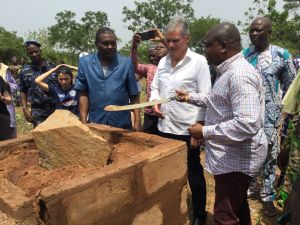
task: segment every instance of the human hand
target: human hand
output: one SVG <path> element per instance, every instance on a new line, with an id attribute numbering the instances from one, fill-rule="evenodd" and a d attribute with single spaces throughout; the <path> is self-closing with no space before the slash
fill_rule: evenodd
<path id="1" fill-rule="evenodd" d="M 132 40 L 133 44 L 136 45 L 140 44 L 141 40 L 141 36 L 137 33 L 135 33 Z"/>
<path id="2" fill-rule="evenodd" d="M 141 122 L 139 121 L 135 122 L 134 121 L 133 129 L 132 127 L 133 131 L 139 132 L 143 131 L 142 130 Z"/>
<path id="3" fill-rule="evenodd" d="M 165 118 L 161 111 L 160 110 L 161 104 L 157 104 L 159 105 L 154 105 L 153 108 L 156 116 L 162 119 L 164 119 Z"/>
<path id="4" fill-rule="evenodd" d="M 161 41 L 165 39 L 164 35 L 157 29 L 152 29 L 151 31 L 155 32 L 154 33 L 154 38 L 150 40 L 155 41 Z"/>
<path id="5" fill-rule="evenodd" d="M 201 147 L 199 146 L 203 143 L 202 142 L 201 140 L 194 139 L 196 138 L 191 137 L 190 141 L 190 145 L 192 148 L 196 148 Z"/>
<path id="6" fill-rule="evenodd" d="M 176 100 L 182 102 L 189 102 L 189 93 L 187 91 L 181 90 L 175 90 L 177 95 Z"/>
<path id="7" fill-rule="evenodd" d="M 23 108 L 23 113 L 26 121 L 31 122 L 29 123 L 34 123 L 34 120 L 30 112 L 27 108 Z"/>
<path id="8" fill-rule="evenodd" d="M 189 128 L 188 127 L 189 134 L 190 132 L 191 137 L 197 140 L 202 140 L 203 138 L 203 125 L 199 123 L 197 123 L 193 125 Z"/>

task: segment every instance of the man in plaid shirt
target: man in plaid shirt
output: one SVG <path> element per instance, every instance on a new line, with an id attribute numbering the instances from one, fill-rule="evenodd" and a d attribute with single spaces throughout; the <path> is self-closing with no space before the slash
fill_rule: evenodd
<path id="1" fill-rule="evenodd" d="M 196 139 L 204 139 L 206 148 L 206 169 L 215 176 L 215 194 L 214 221 L 216 225 L 225 224 L 235 225 L 246 224 L 251 224 L 249 205 L 247 201 L 247 190 L 253 177 L 259 173 L 265 160 L 267 153 L 267 140 L 263 128 L 263 95 L 263 91 L 262 80 L 259 74 L 252 65 L 248 63 L 241 53 L 240 34 L 238 30 L 233 24 L 227 23 L 222 23 L 211 28 L 206 35 L 204 39 L 205 54 L 209 64 L 217 66 L 218 76 L 211 93 L 207 94 L 201 93 L 188 93 L 184 91 L 177 90 L 180 99 L 201 106 L 207 106 L 205 121 L 205 125 L 197 124 L 193 125 L 189 130 L 192 137 Z"/>

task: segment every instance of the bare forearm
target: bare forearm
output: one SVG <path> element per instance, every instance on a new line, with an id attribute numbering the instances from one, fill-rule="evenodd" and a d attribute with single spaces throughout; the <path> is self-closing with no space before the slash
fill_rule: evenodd
<path id="1" fill-rule="evenodd" d="M 11 104 L 12 100 L 11 95 L 6 91 L 2 94 L 4 95 L 0 95 L 0 102 L 1 100 L 4 104 L 8 105 Z"/>
<path id="2" fill-rule="evenodd" d="M 80 119 L 81 122 L 83 123 L 87 123 L 87 119 L 89 108 L 89 104 L 88 93 L 86 92 L 81 92 L 80 94 L 79 103 Z"/>
<path id="3" fill-rule="evenodd" d="M 49 91 L 49 87 L 47 83 L 44 82 L 44 80 L 57 70 L 57 67 L 54 68 L 39 76 L 35 79 L 35 83 L 43 90 L 45 91 Z"/>
<path id="4" fill-rule="evenodd" d="M 23 92 L 20 92 L 21 100 L 22 107 L 25 109 L 27 109 L 27 93 Z"/>
<path id="5" fill-rule="evenodd" d="M 135 109 L 133 110 L 135 121 L 134 119 L 135 123 L 140 123 L 141 120 L 140 115 L 140 109 Z M 136 104 L 140 103 L 139 95 L 135 95 L 135 96 L 130 97 L 130 100 L 131 104 Z"/>

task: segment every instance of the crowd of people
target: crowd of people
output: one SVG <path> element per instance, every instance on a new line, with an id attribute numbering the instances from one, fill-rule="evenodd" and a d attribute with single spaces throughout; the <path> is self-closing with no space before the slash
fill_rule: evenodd
<path id="1" fill-rule="evenodd" d="M 96 53 L 83 54 L 79 61 L 77 77 L 72 74 L 78 68 L 64 64 L 56 66 L 42 58 L 41 44 L 36 41 L 25 41 L 25 50 L 31 62 L 20 67 L 14 57 L 10 68 L 1 63 L 0 90 L 0 141 L 16 137 L 14 103 L 21 103 L 25 119 L 35 127 L 42 122 L 57 109 L 66 109 L 77 115 L 82 123 L 90 122 L 143 132 L 186 142 L 188 180 L 192 195 L 193 225 L 205 224 L 207 215 L 206 208 L 206 183 L 200 156 L 201 150 L 205 148 L 205 169 L 214 175 L 215 189 L 214 220 L 215 224 L 238 225 L 251 225 L 250 211 L 247 199 L 251 197 L 259 197 L 263 204 L 263 212 L 265 216 L 272 217 L 276 216 L 274 201 L 276 195 L 275 184 L 277 160 L 280 164 L 280 170 L 286 171 L 293 157 L 293 171 L 299 174 L 300 168 L 300 148 L 288 144 L 290 140 L 286 134 L 292 132 L 300 140 L 299 109 L 299 95 L 300 81 L 296 71 L 299 69 L 299 59 L 293 59 L 287 50 L 269 43 L 273 25 L 268 18 L 258 17 L 250 25 L 249 34 L 252 45 L 248 48 L 242 50 L 240 33 L 235 25 L 230 23 L 221 23 L 210 28 L 203 40 L 204 56 L 194 52 L 189 46 L 190 34 L 187 21 L 181 17 L 175 17 L 166 26 L 163 34 L 157 29 L 150 30 L 146 36 L 142 33 L 136 33 L 133 37 L 130 58 L 117 53 L 117 38 L 115 32 L 107 27 L 99 28 L 95 36 Z M 176 99 L 167 103 L 145 108 L 143 126 L 139 107 L 131 111 L 108 112 L 103 109 L 108 105 L 124 105 L 140 103 L 138 81 L 146 77 L 146 93 L 148 101 L 166 98 Z M 152 39 L 148 49 L 149 64 L 138 63 L 138 47 L 141 41 Z M 291 201 L 291 207 L 284 210 L 291 215 L 292 224 L 299 224 L 299 215 L 294 212 L 296 204 Z M 296 196 L 299 202 L 299 178 L 293 179 Z M 297 125 L 295 130 L 286 129 L 290 119 Z M 263 181 L 258 189 L 257 180 L 258 176 Z M 282 105 L 287 109 L 282 117 Z M 284 149 L 279 146 L 290 146 L 291 150 Z"/>

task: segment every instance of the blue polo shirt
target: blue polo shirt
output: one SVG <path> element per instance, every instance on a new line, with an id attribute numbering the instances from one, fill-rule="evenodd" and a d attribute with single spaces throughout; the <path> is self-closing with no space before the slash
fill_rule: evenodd
<path id="1" fill-rule="evenodd" d="M 107 70 L 106 77 L 104 75 L 98 55 L 95 53 L 80 58 L 79 63 L 78 72 L 75 83 L 75 89 L 82 91 L 87 91 L 89 95 L 89 121 L 94 123 L 103 124 L 126 129 L 132 129 L 130 111 L 126 111 L 108 112 L 104 111 L 104 107 L 108 105 L 128 105 L 130 96 L 138 95 L 138 89 L 132 62 L 130 58 L 117 54 Z"/>
<path id="2" fill-rule="evenodd" d="M 74 85 L 73 84 L 69 90 L 63 90 L 60 85 L 57 85 L 49 84 L 49 93 L 55 98 L 56 102 L 56 109 L 63 109 L 68 110 L 75 114 L 75 115 L 79 116 L 79 92 L 74 89 Z"/>

